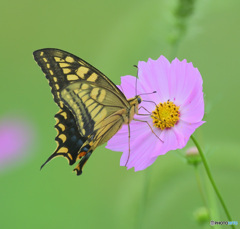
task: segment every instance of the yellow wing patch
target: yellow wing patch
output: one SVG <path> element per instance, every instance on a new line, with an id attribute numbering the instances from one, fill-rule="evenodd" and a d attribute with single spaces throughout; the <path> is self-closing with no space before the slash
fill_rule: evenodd
<path id="1" fill-rule="evenodd" d="M 89 70 L 89 68 L 82 66 L 80 67 L 76 70 L 76 74 L 82 79 L 85 79 L 85 74 L 87 74 Z"/>
<path id="2" fill-rule="evenodd" d="M 99 76 L 95 73 L 92 73 L 87 80 L 88 81 L 92 82 L 96 82 L 96 81 L 98 77 Z"/>

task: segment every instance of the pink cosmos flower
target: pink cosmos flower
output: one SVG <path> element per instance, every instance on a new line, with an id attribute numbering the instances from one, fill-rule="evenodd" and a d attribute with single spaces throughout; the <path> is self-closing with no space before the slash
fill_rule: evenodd
<path id="1" fill-rule="evenodd" d="M 204 113 L 204 104 L 202 86 L 203 81 L 198 69 L 193 67 L 192 63 L 187 63 L 186 60 L 180 61 L 176 58 L 170 63 L 164 56 L 160 56 L 160 58 L 156 60 L 149 59 L 147 62 L 141 61 L 138 64 L 137 94 L 141 94 L 155 91 L 158 92 L 141 96 L 143 101 L 139 106 L 139 114 L 145 114 L 145 116 L 135 115 L 134 118 L 143 120 L 148 122 L 152 129 L 148 126 L 146 122 L 141 122 L 133 120 L 130 124 L 130 146 L 131 150 L 129 155 L 128 127 L 125 124 L 120 131 L 108 141 L 106 148 L 116 151 L 122 151 L 123 153 L 120 162 L 120 166 L 125 166 L 129 169 L 134 167 L 136 171 L 143 170 L 152 164 L 159 155 L 165 154 L 169 151 L 179 149 L 184 147 L 195 130 L 205 122 L 202 120 Z M 128 99 L 136 96 L 136 78 L 132 76 L 125 76 L 121 78 L 121 84 L 120 88 Z M 159 140 L 156 135 L 161 139 Z"/>

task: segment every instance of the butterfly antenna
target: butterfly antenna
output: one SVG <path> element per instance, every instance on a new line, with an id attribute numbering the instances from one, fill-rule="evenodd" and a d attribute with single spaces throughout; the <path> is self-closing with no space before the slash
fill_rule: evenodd
<path id="1" fill-rule="evenodd" d="M 157 91 L 154 91 L 150 93 L 144 93 L 138 95 L 145 95 L 157 93 Z"/>
<path id="2" fill-rule="evenodd" d="M 137 94 L 137 81 L 138 73 L 138 69 L 137 65 L 132 65 L 137 68 L 137 75 L 135 85 L 135 97 Z"/>

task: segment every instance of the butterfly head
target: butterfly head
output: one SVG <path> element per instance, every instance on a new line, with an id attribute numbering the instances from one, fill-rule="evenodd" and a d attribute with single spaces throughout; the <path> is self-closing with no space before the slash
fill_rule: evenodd
<path id="1" fill-rule="evenodd" d="M 131 107 L 134 106 L 138 106 L 142 101 L 141 97 L 138 95 L 128 100 L 129 103 Z"/>
<path id="2" fill-rule="evenodd" d="M 140 96 L 136 96 L 136 98 L 139 105 L 142 101 L 141 97 Z"/>

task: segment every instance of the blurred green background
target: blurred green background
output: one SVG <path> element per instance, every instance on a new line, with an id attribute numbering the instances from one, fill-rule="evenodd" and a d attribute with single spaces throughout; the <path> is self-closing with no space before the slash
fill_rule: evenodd
<path id="1" fill-rule="evenodd" d="M 55 140 L 56 132 L 54 128 L 55 121 L 53 117 L 58 110 L 53 101 L 49 86 L 42 72 L 33 59 L 32 51 L 42 48 L 59 48 L 70 52 L 84 59 L 102 71 L 118 85 L 121 76 L 129 74 L 136 75 L 135 65 L 140 59 L 145 61 L 150 57 L 156 60 L 161 54 L 172 60 L 174 51 L 169 40 L 176 32 L 174 26 L 176 19 L 173 14 L 178 0 L 123 1 L 61 1 L 39 1 L 1 1 L 0 16 L 1 30 L 0 55 L 1 71 L 0 94 L 1 98 L 0 119 L 11 116 L 25 118 L 35 132 L 32 146 L 26 156 L 11 163 L 0 171 L 0 229 L 25 228 L 144 228 L 209 228 L 209 222 L 201 226 L 195 219 L 194 212 L 203 205 L 195 177 L 194 168 L 186 164 L 181 151 L 171 152 L 158 158 L 152 166 L 144 171 L 136 172 L 119 166 L 121 153 L 108 150 L 102 146 L 97 149 L 84 169 L 83 175 L 79 177 L 72 173 L 72 169 L 64 158 L 57 158 L 50 163 L 40 172 L 39 167 L 56 148 Z M 239 117 L 240 109 L 237 105 L 240 97 L 240 55 L 240 1 L 205 0 L 196 2 L 193 12 L 187 23 L 188 29 L 174 54 L 180 59 L 186 59 L 199 69 L 203 77 L 206 109 L 205 123 L 195 134 L 205 150 L 214 177 L 234 220 L 240 223 L 239 174 L 240 170 Z M 201 166 L 202 182 L 207 190 L 207 195 L 212 213 L 212 220 L 227 220 L 207 180 Z"/>

